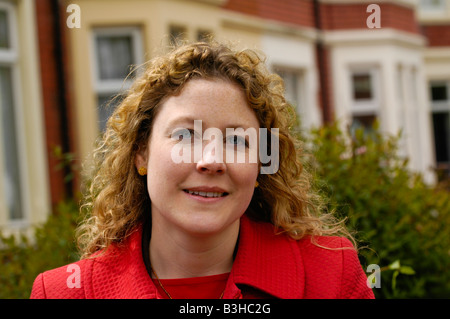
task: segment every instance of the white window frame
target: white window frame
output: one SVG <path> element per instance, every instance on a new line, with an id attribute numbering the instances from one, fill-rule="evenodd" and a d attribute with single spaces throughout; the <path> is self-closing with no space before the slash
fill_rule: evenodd
<path id="1" fill-rule="evenodd" d="M 373 115 L 379 117 L 381 108 L 380 106 L 381 102 L 380 93 L 381 89 L 379 83 L 379 70 L 375 67 L 363 68 L 351 67 L 349 71 L 349 80 L 351 108 L 350 107 L 352 118 L 355 114 L 356 116 Z M 355 100 L 353 94 L 353 76 L 358 75 L 365 75 L 369 74 L 371 78 L 371 82 L 372 98 L 359 100 Z"/>
<path id="2" fill-rule="evenodd" d="M 280 64 L 276 64 L 272 66 L 272 71 L 278 74 L 280 72 L 287 72 L 296 75 L 297 79 L 297 88 L 296 86 L 297 94 L 297 101 L 286 101 L 290 103 L 294 102 L 297 104 L 293 105 L 297 114 L 300 118 L 302 127 L 308 124 L 304 122 L 307 118 L 306 100 L 305 79 L 305 70 L 301 68 Z"/>
<path id="3" fill-rule="evenodd" d="M 432 97 L 430 92 L 431 112 L 432 113 L 444 113 L 444 112 L 448 113 L 449 118 L 450 116 L 450 78 L 449 80 L 435 81 L 430 81 L 430 86 L 429 84 L 430 90 L 433 85 L 439 84 L 437 85 L 443 85 L 446 87 L 447 93 L 447 100 L 445 101 L 434 101 L 433 102 Z M 436 165 L 437 163 L 437 159 L 435 159 L 436 161 Z M 434 145 L 434 140 L 433 143 Z"/>
<path id="4" fill-rule="evenodd" d="M 19 54 L 17 8 L 11 3 L 0 2 L 0 9 L 6 11 L 9 21 L 9 30 L 10 48 L 0 48 L 0 65 L 11 68 L 12 96 L 14 103 L 16 136 L 17 140 L 17 155 L 19 160 L 18 167 L 20 174 L 20 179 L 19 183 L 22 205 L 22 215 L 20 219 L 10 219 L 10 213 L 6 207 L 5 191 L 3 183 L 3 157 L 2 153 L 4 148 L 0 146 L 0 181 L 0 212 L 6 212 L 6 216 L 0 216 L 0 226 L 3 225 L 11 229 L 20 229 L 28 226 L 30 221 L 30 203 L 29 201 L 30 195 L 26 186 L 27 184 L 28 173 L 26 160 L 27 156 L 25 147 L 24 124 L 23 122 L 24 116 L 22 105 L 21 94 L 22 90 L 21 86 L 19 64 Z"/>
<path id="5" fill-rule="evenodd" d="M 131 36 L 133 45 L 134 60 L 137 66 L 141 65 L 144 59 L 143 52 L 143 41 L 140 27 L 136 26 L 123 26 L 119 27 L 102 27 L 94 28 L 92 34 L 92 57 L 93 69 L 94 89 L 97 95 L 115 94 L 123 90 L 129 89 L 134 79 L 128 79 L 106 80 L 100 79 L 99 66 L 97 62 L 97 51 L 96 40 L 98 36 Z"/>
<path id="6" fill-rule="evenodd" d="M 16 64 L 18 57 L 18 42 L 17 19 L 16 15 L 17 15 L 16 9 L 11 3 L 0 2 L 0 9 L 5 10 L 10 20 L 9 29 L 9 38 L 11 47 L 7 49 L 3 48 L 0 48 L 0 62 L 8 64 Z"/>
<path id="7" fill-rule="evenodd" d="M 101 96 L 112 96 L 128 90 L 131 86 L 135 78 L 115 79 L 111 79 L 105 80 L 100 78 L 99 66 L 97 62 L 98 61 L 97 42 L 97 37 L 102 36 L 129 36 L 132 38 L 133 54 L 134 54 L 133 59 L 136 68 L 142 65 L 144 61 L 143 39 L 141 29 L 139 26 L 119 26 L 115 27 L 97 27 L 92 30 L 92 36 L 91 40 L 92 50 L 91 58 L 93 65 L 93 75 L 92 73 L 95 96 L 96 96 L 95 101 L 96 115 L 98 120 L 95 122 L 99 123 L 99 131 L 101 130 L 101 126 L 99 117 L 99 112 L 98 108 L 102 106 L 98 104 L 98 98 Z M 139 74 L 139 69 L 134 73 L 137 77 Z"/>

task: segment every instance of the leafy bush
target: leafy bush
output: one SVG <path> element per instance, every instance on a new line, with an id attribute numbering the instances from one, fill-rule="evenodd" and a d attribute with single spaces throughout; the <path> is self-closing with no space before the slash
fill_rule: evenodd
<path id="1" fill-rule="evenodd" d="M 370 249 L 361 249 L 361 261 L 365 269 L 370 264 L 378 264 L 381 268 L 381 287 L 373 289 L 377 298 L 450 298 L 450 197 L 448 191 L 426 185 L 420 175 L 411 173 L 407 168 L 408 160 L 399 157 L 397 148 L 399 136 L 393 137 L 382 135 L 376 126 L 369 134 L 360 129 L 350 134 L 344 134 L 336 124 L 313 130 L 307 140 L 313 156 L 307 164 L 312 169 L 316 182 L 315 186 L 327 201 L 328 208 L 335 211 L 338 216 L 348 219 L 347 225 L 352 230 L 357 230 L 356 238 L 362 247 L 366 246 Z"/>
<path id="2" fill-rule="evenodd" d="M 31 240 L 24 235 L 20 236 L 19 240 L 12 235 L 7 237 L 0 233 L 0 261 L 1 265 L 0 278 L 0 298 L 4 299 L 9 298 L 29 298 L 34 280 L 39 273 L 54 268 L 79 260 L 74 239 L 74 231 L 76 227 L 79 210 L 76 204 L 72 201 L 61 202 L 55 209 L 55 213 L 51 214 L 45 224 L 36 228 L 34 238 Z"/>

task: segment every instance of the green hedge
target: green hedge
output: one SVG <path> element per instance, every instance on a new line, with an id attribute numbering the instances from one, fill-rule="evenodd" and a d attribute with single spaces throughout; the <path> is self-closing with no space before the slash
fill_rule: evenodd
<path id="1" fill-rule="evenodd" d="M 357 231 L 356 237 L 361 247 L 368 246 L 368 249 L 361 249 L 361 261 L 365 270 L 369 264 L 378 264 L 381 268 L 381 288 L 373 288 L 377 298 L 450 298 L 450 198 L 448 190 L 427 186 L 420 175 L 410 173 L 407 168 L 408 160 L 399 158 L 397 149 L 399 136 L 391 137 L 380 134 L 376 126 L 368 133 L 362 130 L 357 130 L 351 134 L 344 134 L 336 123 L 313 131 L 307 139 L 313 158 L 307 164 L 313 172 L 317 188 L 328 202 L 328 207 L 341 217 L 348 217 L 347 227 Z"/>
<path id="2" fill-rule="evenodd" d="M 0 299 L 21 298 L 29 298 L 33 282 L 37 275 L 41 272 L 68 264 L 79 259 L 76 251 L 76 247 L 74 239 L 74 232 L 79 214 L 79 210 L 76 204 L 72 201 L 69 201 L 60 203 L 44 225 L 36 228 L 35 237 L 32 241 L 24 236 L 16 239 L 13 235 L 6 237 L 0 233 L 0 261 L 1 265 L 0 278 Z"/>
<path id="3" fill-rule="evenodd" d="M 311 132 L 305 139 L 312 155 L 305 164 L 313 173 L 316 187 L 326 201 L 329 208 L 342 217 L 348 217 L 347 227 L 357 231 L 356 237 L 362 247 L 369 246 L 361 251 L 360 257 L 364 270 L 370 263 L 381 266 L 381 288 L 373 288 L 377 298 L 450 298 L 450 201 L 448 191 L 426 185 L 420 176 L 411 174 L 407 168 L 407 161 L 397 157 L 397 138 L 382 136 L 375 128 L 370 135 L 358 130 L 351 141 L 334 124 Z M 32 242 L 23 237 L 19 241 L 0 235 L 0 260 L 1 264 L 0 279 L 0 298 L 29 298 L 32 282 L 40 272 L 70 263 L 78 259 L 74 242 L 74 232 L 80 210 L 72 200 L 58 205 L 46 224 L 36 229 L 36 239 Z"/>

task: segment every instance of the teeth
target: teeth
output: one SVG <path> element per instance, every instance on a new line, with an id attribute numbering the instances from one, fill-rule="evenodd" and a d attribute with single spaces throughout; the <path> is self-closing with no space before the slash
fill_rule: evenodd
<path id="1" fill-rule="evenodd" d="M 194 191 L 188 190 L 186 191 L 190 194 L 197 195 L 204 197 L 219 197 L 223 196 L 224 193 L 214 192 L 210 192 Z"/>

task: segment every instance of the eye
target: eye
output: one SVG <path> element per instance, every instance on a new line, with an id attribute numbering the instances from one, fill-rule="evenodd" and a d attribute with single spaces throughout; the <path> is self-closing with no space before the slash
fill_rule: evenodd
<path id="1" fill-rule="evenodd" d="M 229 144 L 237 146 L 239 145 L 243 145 L 246 147 L 248 147 L 248 143 L 246 139 L 244 137 L 236 135 L 232 135 L 227 137 L 226 138 L 226 143 Z"/>
<path id="2" fill-rule="evenodd" d="M 193 136 L 194 136 L 194 130 L 190 129 L 178 129 L 180 130 L 175 130 L 173 134 L 172 132 L 172 139 L 176 140 L 177 141 L 191 141 Z"/>

